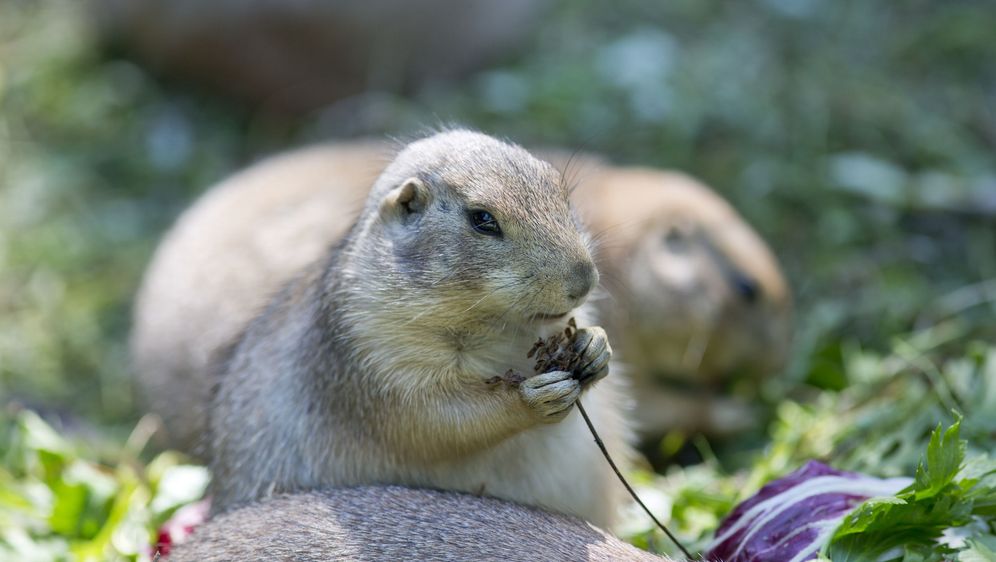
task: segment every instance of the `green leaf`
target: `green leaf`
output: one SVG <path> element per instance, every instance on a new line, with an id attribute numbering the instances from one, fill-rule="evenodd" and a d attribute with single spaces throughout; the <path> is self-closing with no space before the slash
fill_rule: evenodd
<path id="1" fill-rule="evenodd" d="M 960 418 L 943 433 L 940 423 L 931 435 L 926 456 L 926 466 L 922 460 L 917 469 L 915 481 L 916 499 L 922 499 L 931 497 L 937 494 L 953 481 L 961 469 L 965 456 L 967 443 L 959 439 L 959 434 L 961 419 Z"/>
<path id="2" fill-rule="evenodd" d="M 968 548 L 960 552 L 958 558 L 958 562 L 996 562 L 996 536 L 986 536 L 967 541 Z"/>
<path id="3" fill-rule="evenodd" d="M 26 447 L 32 450 L 49 452 L 62 457 L 73 456 L 73 447 L 39 416 L 30 410 L 23 410 L 18 417 L 19 431 L 24 440 Z"/>
<path id="4" fill-rule="evenodd" d="M 49 521 L 49 526 L 54 533 L 72 538 L 77 537 L 85 532 L 81 529 L 88 498 L 87 488 L 81 484 L 67 484 L 63 483 L 53 488 L 56 500 Z"/>
<path id="5" fill-rule="evenodd" d="M 953 550 L 937 543 L 945 529 L 967 525 L 972 521 L 975 499 L 988 510 L 990 500 L 996 503 L 991 489 L 979 484 L 992 473 L 990 465 L 978 460 L 962 468 L 967 444 L 959 438 L 960 418 L 945 431 L 939 424 L 932 434 L 924 458 L 920 461 L 913 485 L 888 498 L 874 498 L 865 502 L 845 518 L 823 551 L 834 562 L 874 562 L 884 554 L 898 547 L 904 550 L 903 560 L 939 561 L 939 556 Z"/>
<path id="6" fill-rule="evenodd" d="M 889 513 L 889 505 L 906 505 L 906 500 L 895 496 L 889 497 L 871 498 L 865 502 L 857 509 L 845 518 L 835 533 L 835 537 L 842 537 L 852 534 L 863 533 L 876 524 L 878 518 L 885 516 Z"/>

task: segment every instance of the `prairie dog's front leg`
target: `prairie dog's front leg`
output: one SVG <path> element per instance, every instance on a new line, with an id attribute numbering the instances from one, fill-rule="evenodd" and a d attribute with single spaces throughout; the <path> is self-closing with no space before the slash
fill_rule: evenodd
<path id="1" fill-rule="evenodd" d="M 396 409 L 402 414 L 391 426 L 382 429 L 391 439 L 393 446 L 416 458 L 428 460 L 449 458 L 489 447 L 517 433 L 540 424 L 556 423 L 564 419 L 583 391 L 607 375 L 612 352 L 604 330 L 598 326 L 578 329 L 565 341 L 552 344 L 561 360 L 566 360 L 570 367 L 550 366 L 551 370 L 524 379 L 520 376 L 513 380 L 501 377 L 482 378 L 480 383 L 464 383 L 447 388 L 430 385 L 422 387 L 417 395 L 408 392 Z"/>
<path id="2" fill-rule="evenodd" d="M 570 370 L 555 370 L 535 375 L 522 382 L 520 388 L 523 398 L 530 407 L 540 415 L 540 420 L 546 423 L 556 422 L 562 420 L 579 397 L 582 391 L 607 375 L 612 352 L 605 331 L 600 327 L 579 328 L 571 337 L 569 341 L 557 352 L 557 357 L 546 360 L 563 360 L 566 353 Z M 542 347 L 542 341 L 536 345 Z"/>
<path id="3" fill-rule="evenodd" d="M 538 421 L 544 423 L 553 423 L 558 422 L 566 416 L 582 392 L 582 383 L 570 371 L 552 371 L 531 377 L 523 381 L 519 387 L 520 394 L 527 407 L 535 414 Z"/>
<path id="4" fill-rule="evenodd" d="M 486 379 L 447 388 L 424 388 L 417 395 L 413 393 L 390 400 L 395 403 L 388 406 L 398 414 L 375 429 L 385 437 L 390 447 L 407 458 L 427 462 L 448 460 L 488 448 L 515 434 L 540 424 L 557 422 L 567 414 L 581 392 L 582 386 L 569 372 L 552 372 L 518 382 L 487 383 Z"/>

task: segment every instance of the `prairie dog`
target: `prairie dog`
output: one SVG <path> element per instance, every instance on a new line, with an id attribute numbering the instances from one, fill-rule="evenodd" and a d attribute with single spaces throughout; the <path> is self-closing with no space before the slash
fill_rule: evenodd
<path id="1" fill-rule="evenodd" d="M 648 169 L 613 167 L 597 157 L 547 150 L 538 154 L 567 172 L 576 186 L 572 199 L 599 238 L 596 257 L 609 293 L 596 302 L 638 392 L 637 418 L 649 437 L 674 428 L 723 433 L 736 430 L 750 422 L 751 413 L 745 404 L 708 389 L 736 371 L 760 377 L 777 370 L 786 357 L 791 329 L 791 298 L 778 264 L 762 240 L 721 197 L 685 174 Z M 158 249 L 138 298 L 131 346 L 141 391 L 151 409 L 163 416 L 173 445 L 197 454 L 198 437 L 204 434 L 209 356 L 236 336 L 267 298 L 305 264 L 315 261 L 329 242 L 340 238 L 359 211 L 375 176 L 390 162 L 391 146 L 380 141 L 332 143 L 289 152 L 266 160 L 222 183 L 185 214 Z M 675 379 L 689 381 L 677 388 L 667 382 Z M 218 268 L 231 261 L 240 267 Z"/>
<path id="2" fill-rule="evenodd" d="M 276 560 L 319 561 L 331 560 L 382 561 L 410 560 L 443 561 L 487 560 L 500 561 L 536 560 L 553 561 L 611 560 L 658 561 L 665 560 L 626 543 L 600 529 L 577 519 L 495 499 L 454 493 L 389 486 L 333 489 L 294 495 L 283 495 L 230 511 L 197 528 L 193 535 L 171 553 L 169 559 L 175 562 L 249 560 L 263 558 Z"/>
<path id="3" fill-rule="evenodd" d="M 606 526 L 618 506 L 619 489 L 573 405 L 582 391 L 607 374 L 611 351 L 603 330 L 589 326 L 584 300 L 599 279 L 583 233 L 577 225 L 558 171 L 524 150 L 480 134 L 456 130 L 435 135 L 406 146 L 376 180 L 357 221 L 337 245 L 331 229 L 299 233 L 322 238 L 326 247 L 268 300 L 265 294 L 237 304 L 266 303 L 219 362 L 218 385 L 210 406 L 208 455 L 213 474 L 213 502 L 216 512 L 274 493 L 336 486 L 391 483 L 480 493 L 569 513 Z M 560 331 L 570 316 L 580 321 L 578 348 L 583 354 L 582 368 L 574 373 L 556 371 L 527 378 L 519 384 L 493 382 L 509 370 L 531 375 L 533 362 L 525 356 L 536 339 Z M 161 254 L 206 251 L 228 254 L 223 245 L 240 240 L 215 236 L 213 217 L 196 205 L 177 226 L 160 250 Z M 618 388 L 611 378 L 587 393 L 585 402 L 610 447 L 623 459 L 627 455 Z M 253 263 L 222 273 L 229 263 L 202 262 L 200 257 L 186 265 L 199 268 L 199 275 L 239 275 Z M 286 206 L 284 212 L 314 212 L 324 195 L 314 200 Z M 150 274 L 171 279 L 190 273 L 153 267 Z M 257 223 L 242 220 L 246 241 L 251 239 Z M 235 193 L 221 210 L 237 207 L 242 199 Z M 295 253 L 299 248 L 273 247 L 273 251 Z M 194 246 L 174 243 L 186 239 Z"/>
<path id="4" fill-rule="evenodd" d="M 569 159 L 561 153 L 542 153 L 538 155 L 569 169 L 567 175 L 577 174 L 571 199 L 598 240 L 597 259 L 609 297 L 598 300 L 599 311 L 625 365 L 637 404 L 636 413 L 641 431 L 652 437 L 674 428 L 723 434 L 745 428 L 755 416 L 745 402 L 723 396 L 718 388 L 733 375 L 741 374 L 756 380 L 777 373 L 783 366 L 790 348 L 792 308 L 791 295 L 777 261 L 762 239 L 725 200 L 700 182 L 684 174 L 639 167 L 614 167 L 589 156 Z"/>

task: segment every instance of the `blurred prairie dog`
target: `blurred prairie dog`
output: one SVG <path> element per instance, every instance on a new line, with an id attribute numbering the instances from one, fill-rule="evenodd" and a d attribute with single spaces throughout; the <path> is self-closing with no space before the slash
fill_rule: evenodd
<path id="1" fill-rule="evenodd" d="M 204 562 L 259 559 L 294 560 L 302 562 L 331 560 L 380 561 L 412 560 L 443 561 L 491 560 L 496 561 L 540 560 L 549 561 L 617 560 L 660 561 L 665 559 L 641 550 L 581 520 L 495 499 L 462 494 L 390 486 L 334 489 L 294 495 L 280 496 L 246 506 L 216 517 L 197 529 L 187 542 L 178 545 L 168 559 L 178 562 L 195 561 Z"/>
<path id="2" fill-rule="evenodd" d="M 723 396 L 716 388 L 736 374 L 758 379 L 777 373 L 787 358 L 791 336 L 792 297 L 777 261 L 763 240 L 725 200 L 699 181 L 684 174 L 647 168 L 610 166 L 597 158 L 548 151 L 537 153 L 563 170 L 574 188 L 572 200 L 598 242 L 596 256 L 608 294 L 596 304 L 627 371 L 637 403 L 636 413 L 641 430 L 651 437 L 675 428 L 714 433 L 734 432 L 750 425 L 755 417 L 746 402 Z"/>
<path id="3" fill-rule="evenodd" d="M 209 405 L 213 505 L 218 512 L 274 493 L 348 485 L 392 483 L 482 493 L 579 516 L 603 525 L 611 522 L 620 498 L 617 484 L 572 405 L 582 392 L 610 447 L 623 459 L 627 454 L 619 391 L 610 379 L 596 388 L 591 385 L 606 375 L 611 352 L 603 330 L 587 326 L 586 298 L 599 277 L 557 171 L 520 148 L 477 133 L 457 130 L 437 134 L 407 145 L 377 179 L 357 220 L 338 244 L 336 229 L 293 220 L 297 212 L 307 216 L 337 202 L 322 192 L 284 200 L 284 182 L 271 182 L 266 205 L 248 202 L 238 177 L 210 192 L 183 217 L 158 250 L 137 305 L 136 347 L 139 370 L 173 356 L 142 356 L 169 322 L 157 312 L 194 297 L 176 287 L 192 288 L 205 315 L 181 318 L 188 331 L 213 322 L 224 309 L 215 304 L 241 296 L 232 306 L 261 310 L 220 357 L 216 390 Z M 547 372 L 510 384 L 500 379 L 507 370 L 532 374 L 526 353 L 536 339 L 560 331 L 572 315 L 581 327 L 576 345 L 583 358 L 577 372 Z M 193 384 L 203 395 L 210 378 L 195 371 L 185 380 L 168 372 L 154 381 L 172 403 L 173 387 Z M 256 243 L 258 235 L 279 215 L 283 239 L 318 240 L 317 246 Z M 233 284 L 221 287 L 224 299 L 206 293 L 188 278 L 223 275 Z M 283 286 L 258 264 L 304 264 L 283 276 Z M 236 209 L 240 220 L 236 225 L 228 212 Z M 195 396 L 189 406 L 204 407 Z"/>
<path id="4" fill-rule="evenodd" d="M 550 0 L 424 0 L 415 3 L 404 0 L 295 0 L 210 1 L 196 0 L 94 0 L 87 14 L 114 45 L 120 44 L 159 72 L 170 73 L 242 99 L 259 110 L 289 112 L 303 116 L 317 110 L 328 110 L 329 103 L 370 92 L 416 92 L 422 84 L 457 79 L 493 60 L 521 47 L 542 21 Z M 419 36 L 419 48 L 412 48 L 409 38 Z M 340 108 L 345 119 L 357 117 Z"/>

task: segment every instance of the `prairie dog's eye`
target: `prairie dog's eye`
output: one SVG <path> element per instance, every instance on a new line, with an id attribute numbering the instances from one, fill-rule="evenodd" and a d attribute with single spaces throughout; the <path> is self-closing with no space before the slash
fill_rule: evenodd
<path id="1" fill-rule="evenodd" d="M 502 233 L 501 229 L 497 221 L 490 212 L 482 210 L 470 211 L 470 221 L 473 229 L 481 234 L 500 237 Z"/>

